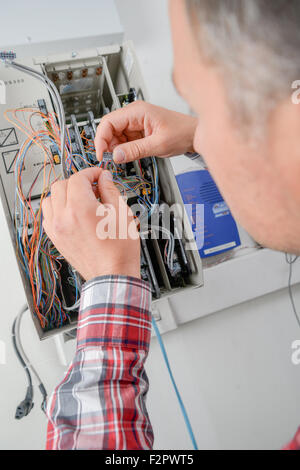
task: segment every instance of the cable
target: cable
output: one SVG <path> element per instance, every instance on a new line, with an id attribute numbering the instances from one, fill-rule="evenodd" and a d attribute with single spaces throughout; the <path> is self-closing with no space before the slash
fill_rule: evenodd
<path id="1" fill-rule="evenodd" d="M 300 258 L 297 256 L 293 256 L 289 254 L 285 254 L 285 258 L 287 263 L 289 266 L 289 271 L 288 286 L 288 290 L 294 315 L 299 326 L 300 328 L 300 319 L 298 315 L 296 307 L 292 290 L 292 281 L 293 267 L 294 263 Z"/>
<path id="2" fill-rule="evenodd" d="M 44 413 L 46 412 L 47 392 L 43 383 L 39 375 L 34 367 L 28 358 L 24 350 L 21 339 L 20 331 L 22 318 L 25 312 L 29 310 L 27 304 L 21 308 L 21 309 L 14 321 L 12 329 L 12 341 L 15 352 L 20 363 L 24 369 L 26 373 L 28 380 L 29 384 L 27 390 L 25 399 L 23 400 L 17 408 L 15 417 L 17 419 L 21 419 L 29 414 L 33 407 L 34 406 L 33 399 L 34 394 L 31 373 L 34 375 L 38 383 L 38 386 L 43 398 L 41 408 Z"/>
<path id="3" fill-rule="evenodd" d="M 78 141 L 84 138 L 83 155 L 77 155 L 72 152 L 72 141 L 66 127 L 64 108 L 57 88 L 46 74 L 14 61 L 15 54 L 0 54 L 0 58 L 7 67 L 11 67 L 42 82 L 49 92 L 56 113 L 46 115 L 34 108 L 25 108 L 6 110 L 5 118 L 26 135 L 27 139 L 22 146 L 16 159 L 15 170 L 16 191 L 15 196 L 15 228 L 19 262 L 30 283 L 33 299 L 34 311 L 44 331 L 59 328 L 70 321 L 70 314 L 78 309 L 80 300 L 80 290 L 81 284 L 76 280 L 73 286 L 76 294 L 73 305 L 67 306 L 65 301 L 61 276 L 63 259 L 46 237 L 42 225 L 42 214 L 40 208 L 33 212 L 31 195 L 39 176 L 43 172 L 43 183 L 40 201 L 40 207 L 43 200 L 49 194 L 50 184 L 60 178 L 56 176 L 51 146 L 55 146 L 60 151 L 62 176 L 66 179 L 86 166 L 101 166 L 103 162 L 99 163 L 94 159 L 95 153 L 94 142 L 85 136 L 84 130 L 78 137 Z M 151 183 L 139 175 L 123 175 L 121 170 L 112 161 L 110 170 L 113 175 L 115 183 L 125 192 L 133 192 L 139 204 L 144 207 L 148 214 L 152 214 L 158 201 L 158 170 L 156 160 L 152 157 L 150 164 Z M 29 151 L 36 145 L 44 152 L 45 159 L 40 171 L 32 184 L 28 193 L 23 190 L 22 176 L 25 166 L 25 160 Z M 32 125 L 31 119 L 33 115 L 40 115 L 44 122 L 46 130 L 35 131 Z M 173 257 L 172 252 L 173 244 L 171 239 L 166 260 L 172 270 Z M 15 115 L 19 111 L 23 111 L 24 115 L 30 113 L 28 126 Z M 13 113 L 15 122 L 8 117 L 7 112 Z M 84 164 L 77 161 L 79 157 Z M 46 172 L 47 164 L 50 171 Z"/>
<path id="4" fill-rule="evenodd" d="M 166 350 L 158 327 L 154 317 L 152 317 L 152 324 L 159 343 L 160 348 L 167 368 L 170 378 L 178 400 L 187 429 L 194 448 L 194 450 L 198 450 L 197 444 L 191 424 L 186 410 L 182 399 L 175 381 L 170 365 Z"/>
<path id="5" fill-rule="evenodd" d="M 12 341 L 15 352 L 20 363 L 24 369 L 27 376 L 28 381 L 28 385 L 25 397 L 23 401 L 18 405 L 15 414 L 15 419 L 19 420 L 28 415 L 32 409 L 34 405 L 33 401 L 33 397 L 34 393 L 31 375 L 20 353 L 19 352 L 16 340 L 16 329 L 17 317 L 14 321 L 12 328 Z"/>
<path id="6" fill-rule="evenodd" d="M 47 392 L 43 383 L 38 373 L 28 358 L 24 350 L 23 345 L 21 339 L 21 324 L 22 318 L 25 312 L 29 311 L 28 306 L 24 306 L 16 319 L 16 341 L 19 352 L 26 366 L 26 370 L 30 370 L 37 380 L 39 389 L 42 395 L 43 399 L 41 406 L 42 412 L 46 412 Z"/>
<path id="7" fill-rule="evenodd" d="M 16 319 L 17 320 L 16 325 L 16 335 L 17 345 L 20 353 L 25 363 L 27 368 L 31 370 L 32 374 L 36 377 L 36 379 L 39 383 L 43 383 L 42 382 L 39 375 L 33 365 L 32 365 L 25 352 L 22 345 L 20 331 L 22 318 L 25 312 L 29 310 L 27 306 L 22 309 Z"/>
<path id="8" fill-rule="evenodd" d="M 75 304 L 69 307 L 64 304 L 62 305 L 64 309 L 64 310 L 68 311 L 72 311 L 77 310 L 80 306 L 80 298 Z"/>
<path id="9" fill-rule="evenodd" d="M 68 178 L 68 174 L 66 166 L 65 155 L 66 128 L 65 119 L 65 115 L 64 110 L 60 96 L 53 82 L 45 75 L 29 67 L 17 63 L 13 61 L 5 60 L 5 65 L 14 68 L 35 78 L 43 82 L 47 88 L 52 98 L 54 104 L 56 108 L 59 123 L 60 131 L 61 160 L 62 172 L 64 178 Z"/>

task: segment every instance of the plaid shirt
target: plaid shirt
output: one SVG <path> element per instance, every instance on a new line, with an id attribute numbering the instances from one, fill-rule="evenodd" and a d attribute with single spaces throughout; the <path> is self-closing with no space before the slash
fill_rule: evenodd
<path id="1" fill-rule="evenodd" d="M 82 291 L 81 305 L 78 324 L 77 341 L 77 352 L 65 378 L 55 390 L 48 403 L 48 411 L 47 450 L 87 449 L 118 450 L 151 449 L 153 445 L 153 434 L 145 404 L 148 387 L 148 380 L 143 366 L 148 354 L 151 331 L 151 315 L 150 311 L 151 293 L 149 286 L 144 282 L 138 279 L 120 276 L 103 276 L 86 283 Z M 283 450 L 300 450 L 300 427 L 293 440 Z"/>
<path id="2" fill-rule="evenodd" d="M 146 283 L 138 279 L 122 276 L 104 276 L 91 280 L 83 286 L 77 333 L 77 353 L 64 379 L 56 388 L 49 401 L 48 410 L 47 450 L 61 449 L 97 449 L 120 450 L 151 449 L 153 445 L 153 434 L 145 404 L 148 387 L 148 379 L 143 366 L 148 354 L 151 331 L 151 289 Z"/>

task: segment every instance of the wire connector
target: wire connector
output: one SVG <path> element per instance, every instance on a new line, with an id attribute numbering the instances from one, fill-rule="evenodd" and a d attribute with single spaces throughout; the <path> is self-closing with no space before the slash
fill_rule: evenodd
<path id="1" fill-rule="evenodd" d="M 113 153 L 109 152 L 104 152 L 103 155 L 102 161 L 104 164 L 113 161 Z"/>
<path id="2" fill-rule="evenodd" d="M 33 391 L 32 387 L 28 386 L 26 396 L 25 398 L 18 406 L 16 410 L 15 417 L 15 419 L 19 420 L 23 418 L 29 414 L 33 408 L 34 405 L 33 400 Z"/>

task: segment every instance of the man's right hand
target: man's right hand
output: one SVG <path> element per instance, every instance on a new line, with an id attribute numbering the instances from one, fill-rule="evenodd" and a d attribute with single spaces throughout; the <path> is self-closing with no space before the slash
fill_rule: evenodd
<path id="1" fill-rule="evenodd" d="M 115 163 L 124 163 L 150 156 L 165 157 L 169 157 L 182 154 L 188 152 L 193 152 L 193 141 L 197 123 L 196 118 L 172 111 L 141 101 L 137 101 L 123 108 L 106 115 L 101 121 L 98 127 L 95 142 L 97 157 L 100 162 L 103 156 L 103 152 L 109 151 L 113 153 Z"/>

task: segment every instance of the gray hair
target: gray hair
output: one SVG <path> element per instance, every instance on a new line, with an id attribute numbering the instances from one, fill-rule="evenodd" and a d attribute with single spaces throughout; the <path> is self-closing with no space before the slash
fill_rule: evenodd
<path id="1" fill-rule="evenodd" d="M 300 0 L 185 0 L 193 29 L 199 41 L 201 53 L 224 72 L 228 91 L 234 105 L 233 110 L 237 119 L 247 123 L 257 122 L 261 125 L 275 105 L 292 94 L 291 86 L 294 81 L 300 78 Z"/>

